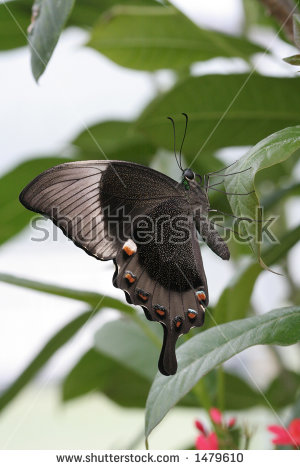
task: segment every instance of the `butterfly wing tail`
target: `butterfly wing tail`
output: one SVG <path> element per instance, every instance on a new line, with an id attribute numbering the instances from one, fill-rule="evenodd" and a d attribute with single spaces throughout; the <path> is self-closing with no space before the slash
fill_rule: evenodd
<path id="1" fill-rule="evenodd" d="M 177 369 L 177 361 L 176 357 L 175 348 L 177 337 L 174 338 L 174 335 L 170 335 L 167 327 L 163 324 L 164 335 L 162 349 L 160 355 L 158 364 L 159 370 L 162 374 L 167 376 L 176 374 Z"/>
<path id="2" fill-rule="evenodd" d="M 177 292 L 166 288 L 150 277 L 145 268 L 140 264 L 138 255 L 137 253 L 128 257 L 122 250 L 120 250 L 115 261 L 116 269 L 113 282 L 116 288 L 120 288 L 124 291 L 128 302 L 142 307 L 148 319 L 162 324 L 164 333 L 163 343 L 158 365 L 160 372 L 164 375 L 172 375 L 176 373 L 177 369 L 177 363 L 175 349 L 177 340 L 179 336 L 187 332 L 193 327 L 202 326 L 204 319 L 204 308 L 197 298 L 195 289 L 191 289 L 181 292 Z"/>

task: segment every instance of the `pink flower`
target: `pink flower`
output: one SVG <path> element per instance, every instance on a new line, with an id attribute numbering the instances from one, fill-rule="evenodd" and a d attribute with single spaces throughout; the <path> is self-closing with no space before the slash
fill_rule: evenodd
<path id="1" fill-rule="evenodd" d="M 268 426 L 269 431 L 275 434 L 275 436 L 272 440 L 272 443 L 282 445 L 291 445 L 295 447 L 300 446 L 300 418 L 295 418 L 297 419 L 292 420 L 287 429 L 281 426 L 276 425 Z"/>
<path id="2" fill-rule="evenodd" d="M 230 428 L 235 425 L 236 419 L 234 418 L 230 418 L 227 425 L 223 420 L 223 416 L 221 411 L 217 408 L 210 408 L 209 413 L 211 420 L 215 425 L 215 432 L 209 432 L 205 427 L 201 421 L 195 419 L 195 424 L 196 428 L 200 431 L 200 435 L 196 438 L 195 444 L 195 448 L 199 450 L 214 450 L 223 449 L 226 444 L 226 439 L 232 441 L 232 438 Z M 237 443 L 235 445 L 239 446 Z"/>
<path id="3" fill-rule="evenodd" d="M 211 408 L 209 412 L 211 419 L 214 423 L 219 425 L 222 424 L 222 415 L 221 411 L 217 408 Z"/>
<path id="4" fill-rule="evenodd" d="M 215 432 L 213 432 L 207 435 L 199 435 L 196 439 L 195 447 L 199 450 L 218 450 L 219 448 L 218 443 L 217 436 Z"/>

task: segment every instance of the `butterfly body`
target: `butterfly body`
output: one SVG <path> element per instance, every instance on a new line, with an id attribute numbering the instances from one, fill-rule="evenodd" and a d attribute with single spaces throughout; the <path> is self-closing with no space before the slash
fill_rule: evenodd
<path id="1" fill-rule="evenodd" d="M 159 362 L 159 370 L 166 375 L 174 374 L 177 369 L 175 346 L 178 337 L 192 328 L 203 324 L 205 308 L 208 304 L 208 289 L 197 234 L 197 229 L 211 248 L 224 259 L 229 259 L 229 252 L 225 243 L 208 220 L 209 203 L 206 189 L 197 183 L 191 170 L 185 170 L 181 184 L 163 174 L 142 165 L 120 161 L 82 161 L 59 165 L 42 173 L 23 190 L 20 196 L 21 203 L 29 209 L 50 217 L 75 244 L 97 259 L 114 261 L 116 269 L 113 280 L 114 286 L 124 291 L 128 302 L 142 307 L 148 319 L 162 324 L 164 331 L 164 339 Z"/>

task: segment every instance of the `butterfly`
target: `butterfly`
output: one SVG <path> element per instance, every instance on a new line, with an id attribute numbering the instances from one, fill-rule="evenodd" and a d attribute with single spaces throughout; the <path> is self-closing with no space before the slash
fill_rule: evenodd
<path id="1" fill-rule="evenodd" d="M 128 303 L 141 306 L 148 320 L 161 323 L 163 327 L 163 342 L 158 364 L 160 372 L 165 375 L 174 375 L 177 370 L 175 347 L 178 337 L 193 328 L 202 326 L 209 299 L 207 283 L 197 232 L 215 253 L 223 259 L 228 260 L 230 256 L 228 247 L 209 218 L 210 206 L 208 196 L 209 182 L 209 175 L 195 174 L 191 168 L 183 169 L 181 163 L 181 145 L 179 162 L 175 156 L 182 173 L 182 180 L 178 182 L 160 172 L 142 165 L 126 161 L 106 160 L 75 161 L 61 164 L 43 172 L 27 185 L 20 195 L 20 201 L 27 209 L 47 216 L 79 247 L 98 260 L 113 260 L 115 267 L 112 285 L 123 290 Z M 170 118 L 173 124 L 175 141 L 175 122 Z"/>

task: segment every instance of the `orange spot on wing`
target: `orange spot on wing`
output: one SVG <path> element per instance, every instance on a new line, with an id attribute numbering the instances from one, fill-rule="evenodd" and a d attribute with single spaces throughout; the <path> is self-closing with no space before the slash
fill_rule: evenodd
<path id="1" fill-rule="evenodd" d="M 196 317 L 196 313 L 190 312 L 188 312 L 188 316 L 190 319 L 194 319 Z"/>
<path id="2" fill-rule="evenodd" d="M 178 316 L 174 318 L 174 322 L 176 329 L 179 329 L 181 326 L 183 322 L 183 319 L 179 316 Z"/>
<path id="3" fill-rule="evenodd" d="M 157 314 L 162 317 L 166 315 L 167 309 L 163 306 L 156 304 L 158 305 L 154 305 L 153 308 L 156 314 Z"/>
<path id="4" fill-rule="evenodd" d="M 158 314 L 161 316 L 164 316 L 165 315 L 165 311 L 163 310 L 157 309 L 156 312 Z"/>
<path id="5" fill-rule="evenodd" d="M 126 254 L 130 256 L 135 253 L 134 252 L 134 251 L 127 246 L 124 246 L 123 249 L 126 253 Z"/>
<path id="6" fill-rule="evenodd" d="M 204 291 L 197 291 L 196 294 L 199 301 L 205 301 L 206 299 L 206 295 Z"/>
<path id="7" fill-rule="evenodd" d="M 148 298 L 148 296 L 146 296 L 140 293 L 139 296 L 141 299 L 146 301 Z"/>
<path id="8" fill-rule="evenodd" d="M 136 280 L 136 276 L 135 276 L 130 272 L 128 271 L 126 272 L 124 277 L 127 279 L 130 284 L 133 284 Z"/>
<path id="9" fill-rule="evenodd" d="M 124 244 L 122 248 L 125 253 L 129 256 L 131 256 L 136 253 L 137 249 L 136 244 L 132 241 L 134 240 L 128 239 Z"/>
<path id="10" fill-rule="evenodd" d="M 143 291 L 143 290 L 139 290 L 138 289 L 137 294 L 141 300 L 145 301 L 145 302 L 147 301 L 149 297 L 149 293 Z"/>
<path id="11" fill-rule="evenodd" d="M 157 309 L 155 310 L 158 315 L 163 316 L 166 314 L 166 311 L 162 309 Z"/>

